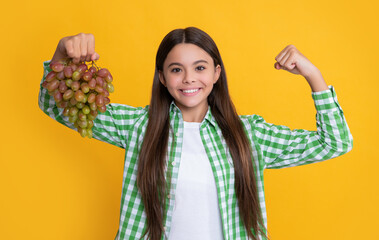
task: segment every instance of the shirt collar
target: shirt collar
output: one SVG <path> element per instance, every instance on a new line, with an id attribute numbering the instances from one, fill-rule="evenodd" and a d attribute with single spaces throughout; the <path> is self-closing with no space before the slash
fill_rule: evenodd
<path id="1" fill-rule="evenodd" d="M 211 109 L 209 105 L 208 104 L 208 109 L 206 114 L 200 126 L 201 127 L 205 126 L 205 124 L 209 123 L 214 127 L 216 127 L 216 121 L 212 113 L 211 114 Z M 174 100 L 173 100 L 170 105 L 169 112 L 170 110 L 170 117 L 171 119 L 174 115 L 179 114 L 181 119 L 182 119 L 182 115 L 181 111 L 177 105 L 175 104 Z"/>

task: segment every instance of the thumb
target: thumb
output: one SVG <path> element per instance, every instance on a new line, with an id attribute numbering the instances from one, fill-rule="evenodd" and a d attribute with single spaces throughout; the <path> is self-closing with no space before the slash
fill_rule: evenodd
<path id="1" fill-rule="evenodd" d="M 99 54 L 95 52 L 96 53 L 92 54 L 91 59 L 93 61 L 98 60 L 100 56 L 99 55 Z"/>
<path id="2" fill-rule="evenodd" d="M 277 62 L 274 64 L 274 68 L 278 70 L 282 69 L 281 68 L 280 64 Z"/>

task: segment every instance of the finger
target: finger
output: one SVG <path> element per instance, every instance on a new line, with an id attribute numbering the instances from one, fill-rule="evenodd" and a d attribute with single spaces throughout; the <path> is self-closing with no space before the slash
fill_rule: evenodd
<path id="1" fill-rule="evenodd" d="M 295 60 L 293 59 L 291 59 L 289 63 L 287 64 L 289 65 L 286 65 L 287 68 L 291 70 L 295 68 L 296 66 Z"/>
<path id="2" fill-rule="evenodd" d="M 289 47 L 290 46 L 286 46 L 275 58 L 276 61 L 280 62 L 284 55 L 286 54 Z"/>
<path id="3" fill-rule="evenodd" d="M 80 53 L 81 51 L 80 60 L 81 62 L 86 60 L 87 54 L 87 40 L 85 38 L 81 38 L 80 45 Z"/>
<path id="4" fill-rule="evenodd" d="M 91 61 L 93 54 L 94 56 L 95 50 L 95 45 L 94 38 L 90 39 L 92 38 L 90 38 L 87 45 L 87 56 L 86 61 L 89 61 L 87 62 Z"/>
<path id="5" fill-rule="evenodd" d="M 73 61 L 75 64 L 79 63 L 80 59 L 80 54 L 81 56 L 80 51 L 81 53 L 80 46 L 80 41 L 78 40 L 74 40 L 73 46 L 74 48 Z"/>
<path id="6" fill-rule="evenodd" d="M 64 43 L 64 47 L 67 55 L 69 58 L 73 58 L 74 56 L 74 49 L 73 42 L 71 41 L 65 41 Z"/>
<path id="7" fill-rule="evenodd" d="M 91 57 L 92 62 L 93 61 L 98 60 L 100 56 L 99 55 L 99 54 L 95 52 Z"/>
<path id="8" fill-rule="evenodd" d="M 295 62 L 296 64 L 296 55 L 294 53 L 290 53 L 292 54 L 288 54 L 291 56 L 283 63 L 283 67 L 284 66 L 288 69 L 292 70 L 296 65 Z"/>
<path id="9" fill-rule="evenodd" d="M 290 58 L 291 54 L 290 52 L 287 52 L 282 58 L 279 62 L 281 66 L 285 66 L 285 64 L 289 58 Z"/>
<path id="10" fill-rule="evenodd" d="M 275 62 L 274 67 L 275 69 L 280 70 L 281 68 L 280 64 L 277 62 Z"/>

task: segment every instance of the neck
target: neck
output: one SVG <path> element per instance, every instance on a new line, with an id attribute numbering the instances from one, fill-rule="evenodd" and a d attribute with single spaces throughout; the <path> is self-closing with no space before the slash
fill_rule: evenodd
<path id="1" fill-rule="evenodd" d="M 183 118 L 184 121 L 189 122 L 202 122 L 208 110 L 208 103 L 205 104 L 201 106 L 190 108 L 183 106 L 179 105 L 176 103 L 180 110 L 181 110 Z"/>

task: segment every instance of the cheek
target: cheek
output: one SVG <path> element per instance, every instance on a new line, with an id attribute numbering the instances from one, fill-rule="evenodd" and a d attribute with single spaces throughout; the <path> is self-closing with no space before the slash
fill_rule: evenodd
<path id="1" fill-rule="evenodd" d="M 170 88 L 175 88 L 179 85 L 181 81 L 180 78 L 173 76 L 169 77 L 168 77 L 166 81 L 167 82 L 167 86 Z"/>
<path id="2" fill-rule="evenodd" d="M 167 88 L 170 94 L 173 95 L 175 92 L 177 88 L 177 82 L 172 80 L 173 79 L 171 79 L 167 81 Z"/>
<path id="3" fill-rule="evenodd" d="M 210 73 L 206 75 L 202 78 L 202 80 L 203 84 L 207 86 L 207 87 L 211 87 L 213 86 L 214 76 L 215 78 L 214 74 Z"/>

